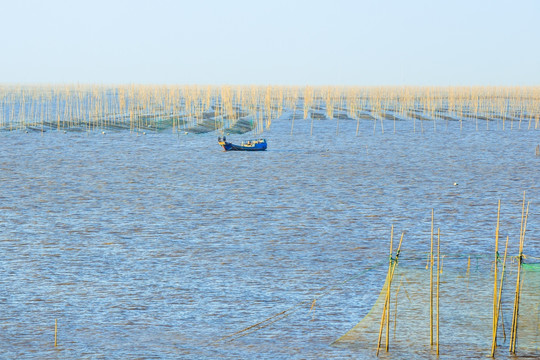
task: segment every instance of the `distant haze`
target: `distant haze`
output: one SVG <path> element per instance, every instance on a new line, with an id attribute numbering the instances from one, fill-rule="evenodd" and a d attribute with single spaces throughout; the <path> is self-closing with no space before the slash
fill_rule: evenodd
<path id="1" fill-rule="evenodd" d="M 323 0 L 221 1 L 119 1 L 115 0 L 75 1 L 3 1 L 0 28 L 2 36 L 0 63 L 0 83 L 195 84 L 235 85 L 239 84 L 274 85 L 502 85 L 507 86 L 540 85 L 540 0 L 491 1 L 380 0 L 364 1 Z"/>

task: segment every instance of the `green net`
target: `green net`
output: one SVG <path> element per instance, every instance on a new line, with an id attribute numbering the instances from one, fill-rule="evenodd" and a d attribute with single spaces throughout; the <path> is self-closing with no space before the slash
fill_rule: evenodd
<path id="1" fill-rule="evenodd" d="M 381 319 L 387 295 L 388 280 L 384 285 L 377 300 L 368 314 L 352 329 L 335 341 L 334 345 L 377 351 L 379 336 L 381 337 L 381 350 L 384 351 L 388 340 L 390 352 L 419 352 L 434 349 L 437 343 L 437 331 L 436 266 L 433 270 L 432 324 L 430 327 L 430 270 L 425 262 L 401 260 L 395 270 L 390 289 L 389 322 L 384 324 L 381 332 Z M 450 354 L 456 351 L 463 353 L 491 353 L 493 335 L 494 289 L 494 262 L 486 259 L 475 259 L 472 264 L 465 258 L 443 258 L 443 266 L 439 275 L 439 345 L 441 353 Z M 540 264 L 523 264 L 521 272 L 519 310 L 518 314 L 516 352 L 535 356 L 539 354 L 540 338 L 539 305 L 540 301 Z M 497 330 L 497 351 L 509 351 L 518 266 L 514 258 L 514 264 L 509 260 L 505 269 L 500 308 L 499 324 Z M 499 289 L 502 273 L 502 262 L 498 266 L 497 286 Z"/>

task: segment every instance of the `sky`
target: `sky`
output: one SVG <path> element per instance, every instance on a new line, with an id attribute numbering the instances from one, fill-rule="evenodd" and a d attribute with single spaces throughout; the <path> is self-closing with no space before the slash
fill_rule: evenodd
<path id="1" fill-rule="evenodd" d="M 405 85 L 436 86 L 540 86 L 540 0 L 326 0 L 230 0 L 148 1 L 94 0 L 90 1 L 34 0 L 0 0 L 0 55 L 0 83 L 44 83 L 228 85 L 369 86 Z"/>

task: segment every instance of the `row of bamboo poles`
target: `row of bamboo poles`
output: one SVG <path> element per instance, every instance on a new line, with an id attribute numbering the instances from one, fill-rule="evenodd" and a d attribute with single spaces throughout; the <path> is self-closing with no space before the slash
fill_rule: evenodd
<path id="1" fill-rule="evenodd" d="M 436 260 L 436 267 L 434 267 L 435 258 L 434 237 L 434 209 L 431 214 L 430 251 L 428 263 L 430 275 L 429 292 L 430 296 L 429 303 L 429 321 L 430 347 L 434 349 L 437 356 L 439 355 L 440 336 L 439 297 L 441 284 L 440 277 L 442 270 L 442 263 L 440 249 L 440 228 L 437 229 Z M 500 259 L 499 250 L 499 232 L 501 203 L 499 199 L 497 213 L 497 221 L 495 233 L 493 306 L 492 317 L 492 343 L 490 356 L 495 357 L 497 346 L 497 335 L 502 314 L 501 305 L 503 286 L 506 267 L 509 236 L 507 236 L 503 259 Z M 392 224 L 390 242 L 390 253 L 388 270 L 385 282 L 385 296 L 379 329 L 376 354 L 378 356 L 382 346 L 383 329 L 386 328 L 384 349 L 388 353 L 390 336 L 389 332 L 391 289 L 395 270 L 398 265 L 398 261 L 404 234 L 402 233 L 397 250 L 394 256 L 393 243 L 394 228 Z M 509 350 L 510 354 L 516 354 L 516 348 L 518 329 L 518 321 L 520 297 L 522 286 L 521 270 L 524 256 L 523 251 L 530 201 L 526 204 L 524 192 L 519 239 L 519 253 L 517 257 L 517 269 L 516 286 L 514 296 L 512 321 L 511 325 Z M 500 279 L 498 281 L 499 264 L 502 260 L 502 267 Z M 470 269 L 470 257 L 468 258 L 467 275 Z M 397 324 L 397 312 L 394 320 Z M 432 275 L 435 269 L 437 276 Z"/>
<path id="2" fill-rule="evenodd" d="M 414 121 L 415 132 L 417 120 L 423 132 L 425 120 L 432 121 L 434 129 L 441 120 L 454 120 L 460 123 L 474 121 L 477 131 L 484 120 L 488 129 L 492 120 L 502 123 L 502 129 L 515 127 L 533 129 L 540 129 L 540 87 L 313 87 L 253 86 L 152 86 L 133 85 L 115 86 L 82 85 L 39 86 L 0 85 L 0 129 L 13 130 L 44 126 L 60 129 L 78 127 L 89 130 L 118 126 L 132 130 L 157 128 L 164 122 L 175 132 L 192 124 L 197 124 L 212 116 L 215 122 L 215 130 L 232 124 L 240 115 L 251 116 L 255 130 L 259 133 L 270 127 L 272 120 L 279 119 L 286 111 L 291 121 L 291 133 L 293 132 L 295 119 L 311 119 L 311 133 L 313 133 L 313 121 L 317 119 L 336 119 L 337 124 L 336 133 L 339 133 L 339 120 L 345 117 L 357 120 L 357 135 L 359 120 L 373 120 L 376 127 L 378 120 L 384 133 L 384 120 L 394 120 L 394 132 L 396 119 L 409 119 Z"/>

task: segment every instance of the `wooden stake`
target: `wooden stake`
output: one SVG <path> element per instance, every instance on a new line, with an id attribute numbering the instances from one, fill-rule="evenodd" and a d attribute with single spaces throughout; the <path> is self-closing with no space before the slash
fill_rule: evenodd
<path id="1" fill-rule="evenodd" d="M 54 341 L 54 347 L 57 347 L 57 319 L 55 319 L 55 326 Z"/>

